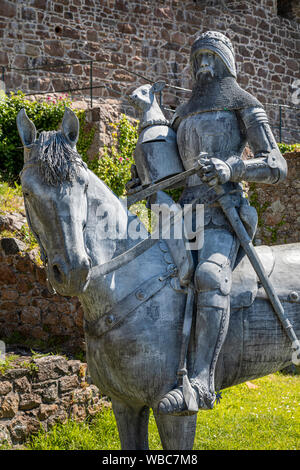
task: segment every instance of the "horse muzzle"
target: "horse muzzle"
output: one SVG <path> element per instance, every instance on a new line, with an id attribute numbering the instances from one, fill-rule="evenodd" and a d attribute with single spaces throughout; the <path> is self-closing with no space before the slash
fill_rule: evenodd
<path id="1" fill-rule="evenodd" d="M 48 278 L 51 285 L 59 294 L 67 296 L 74 296 L 85 292 L 89 284 L 91 269 L 91 261 L 88 257 L 68 264 L 61 259 L 55 257 L 51 263 L 48 263 Z"/>

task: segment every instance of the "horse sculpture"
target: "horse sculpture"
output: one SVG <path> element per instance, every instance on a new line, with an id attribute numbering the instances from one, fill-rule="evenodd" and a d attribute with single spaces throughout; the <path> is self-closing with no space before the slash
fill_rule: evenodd
<path id="1" fill-rule="evenodd" d="M 180 352 L 180 340 L 186 300 L 185 292 L 173 288 L 172 280 L 177 275 L 165 240 L 155 240 L 144 252 L 112 271 L 102 269 L 123 253 L 137 245 L 148 233 L 136 216 L 130 213 L 108 187 L 88 169 L 76 151 L 79 127 L 77 118 L 71 110 L 66 109 L 60 132 L 42 132 L 37 140 L 35 127 L 22 109 L 17 118 L 18 129 L 24 146 L 24 167 L 20 175 L 28 222 L 39 242 L 50 285 L 61 295 L 78 296 L 84 310 L 87 360 L 91 378 L 102 393 L 110 397 L 118 428 L 122 449 L 139 450 L 148 449 L 148 412 L 152 408 L 164 449 L 193 449 L 197 414 L 180 417 L 161 415 L 157 412 L 157 405 L 162 396 L 175 385 Z M 291 345 L 249 263 L 245 256 L 235 269 L 232 296 L 231 318 L 227 337 L 218 360 L 215 381 L 218 390 L 272 373 L 293 363 Z M 260 246 L 257 250 L 296 331 L 300 335 L 300 243 L 269 247 Z M 130 227 L 139 225 L 140 238 L 121 236 L 128 233 Z M 188 369 L 194 361 L 193 333 L 189 344 Z M 102 236 L 109 231 L 109 225 L 118 228 L 113 236 Z"/>

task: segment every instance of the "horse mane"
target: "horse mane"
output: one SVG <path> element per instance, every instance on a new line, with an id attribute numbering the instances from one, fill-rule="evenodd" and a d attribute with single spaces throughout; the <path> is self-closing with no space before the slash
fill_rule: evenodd
<path id="1" fill-rule="evenodd" d="M 76 175 L 79 166 L 86 168 L 86 164 L 82 160 L 77 152 L 69 143 L 61 131 L 43 131 L 40 135 L 37 144 L 37 160 L 39 164 L 40 173 L 45 183 L 50 185 L 55 186 L 65 181 L 71 181 Z"/>

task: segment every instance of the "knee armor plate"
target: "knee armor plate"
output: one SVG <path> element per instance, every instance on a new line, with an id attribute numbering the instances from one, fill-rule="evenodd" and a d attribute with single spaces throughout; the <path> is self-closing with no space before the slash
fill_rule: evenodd
<path id="1" fill-rule="evenodd" d="M 231 289 L 232 281 L 232 277 L 231 268 L 228 262 L 224 267 L 212 261 L 204 261 L 198 264 L 195 274 L 195 287 L 198 292 L 205 292 L 219 290 L 220 294 L 225 296 L 229 294 Z"/>

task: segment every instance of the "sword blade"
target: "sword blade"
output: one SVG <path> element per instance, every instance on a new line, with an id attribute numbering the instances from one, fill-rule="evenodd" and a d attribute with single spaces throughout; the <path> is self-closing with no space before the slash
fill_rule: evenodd
<path id="1" fill-rule="evenodd" d="M 253 268 L 266 292 L 276 314 L 292 344 L 298 349 L 299 341 L 292 325 L 286 314 L 272 283 L 270 281 L 266 273 L 262 263 L 243 224 L 235 207 L 233 206 L 229 196 L 225 193 L 218 201 L 225 215 L 230 223 L 249 259 Z M 216 192 L 220 194 L 223 190 L 221 187 L 216 188 Z"/>
<path id="2" fill-rule="evenodd" d="M 127 203 L 128 207 L 137 202 L 144 199 L 161 190 L 166 189 L 169 187 L 182 181 L 190 176 L 195 174 L 200 169 L 201 165 L 197 162 L 194 168 L 185 171 L 179 174 L 166 179 L 160 182 L 154 184 L 134 194 L 127 197 Z"/>

